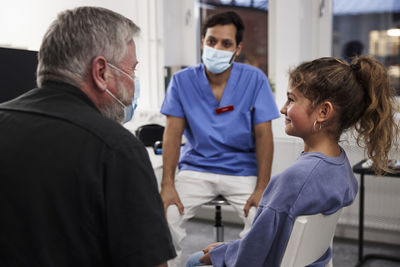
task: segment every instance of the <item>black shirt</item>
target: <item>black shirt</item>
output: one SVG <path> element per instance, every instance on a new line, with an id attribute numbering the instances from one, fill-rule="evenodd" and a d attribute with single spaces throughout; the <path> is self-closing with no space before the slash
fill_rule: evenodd
<path id="1" fill-rule="evenodd" d="M 127 130 L 116 122 L 104 117 L 90 99 L 81 90 L 70 85 L 50 82 L 38 89 L 34 89 L 18 98 L 0 105 L 0 266 L 153 266 L 163 263 L 176 255 L 173 247 L 155 177 L 147 152 L 141 143 Z"/>

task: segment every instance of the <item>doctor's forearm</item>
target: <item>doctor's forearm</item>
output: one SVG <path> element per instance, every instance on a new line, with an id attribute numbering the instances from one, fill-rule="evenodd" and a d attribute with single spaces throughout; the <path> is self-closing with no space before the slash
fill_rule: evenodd
<path id="1" fill-rule="evenodd" d="M 166 185 L 174 185 L 174 181 L 176 169 L 178 163 L 183 130 L 184 130 L 184 119 L 175 117 L 168 116 L 166 125 L 163 137 L 163 174 L 161 184 L 161 186 Z"/>
<path id="2" fill-rule="evenodd" d="M 274 148 L 272 132 L 271 126 L 271 122 L 267 122 L 267 123 L 255 126 L 256 148 L 257 168 L 258 166 L 257 182 L 255 190 L 260 190 L 264 191 L 269 182 L 271 174 L 271 169 L 272 165 Z"/>
<path id="3" fill-rule="evenodd" d="M 266 146 L 265 145 L 262 149 L 258 149 L 257 156 L 258 172 L 257 179 L 256 190 L 260 190 L 264 191 L 269 182 L 271 174 L 271 170 L 273 154 L 273 142 L 270 142 L 270 144 Z"/>
<path id="4" fill-rule="evenodd" d="M 179 152 L 180 146 L 179 144 L 177 145 L 173 143 L 167 142 L 163 144 L 163 172 L 161 186 L 174 184 L 174 180 L 176 169 L 178 162 L 180 151 Z"/>

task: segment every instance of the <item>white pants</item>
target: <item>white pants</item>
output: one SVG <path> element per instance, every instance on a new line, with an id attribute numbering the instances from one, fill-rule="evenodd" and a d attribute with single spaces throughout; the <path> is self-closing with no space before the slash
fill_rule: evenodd
<path id="1" fill-rule="evenodd" d="M 181 263 L 180 259 L 182 252 L 181 242 L 185 238 L 186 234 L 185 224 L 187 220 L 193 217 L 200 206 L 212 200 L 218 195 L 223 195 L 238 214 L 244 221 L 244 228 L 240 235 L 241 238 L 249 231 L 256 212 L 256 208 L 252 207 L 249 212 L 248 216 L 244 218 L 244 207 L 249 197 L 255 189 L 257 178 L 256 176 L 238 176 L 183 170 L 178 173 L 175 179 L 175 186 L 181 201 L 184 206 L 184 215 L 180 215 L 176 205 L 172 205 L 168 207 L 167 214 L 168 222 L 177 254 L 176 258 L 168 262 L 168 267 L 178 267 L 185 266 L 186 263 Z"/>

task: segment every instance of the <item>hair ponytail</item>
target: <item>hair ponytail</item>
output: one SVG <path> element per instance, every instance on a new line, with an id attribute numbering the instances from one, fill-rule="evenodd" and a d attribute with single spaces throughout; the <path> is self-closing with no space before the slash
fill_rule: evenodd
<path id="1" fill-rule="evenodd" d="M 373 167 L 379 175 L 384 171 L 391 171 L 388 169 L 389 159 L 389 153 L 392 148 L 398 146 L 397 141 L 399 128 L 394 117 L 395 106 L 397 110 L 397 106 L 392 88 L 390 87 L 389 76 L 385 67 L 376 60 L 367 56 L 361 56 L 353 59 L 351 66 L 357 80 L 365 91 L 365 95 L 364 100 L 366 104 L 365 110 L 355 127 L 358 133 L 357 140 L 357 144 L 365 146 L 368 156 L 373 162 Z"/>

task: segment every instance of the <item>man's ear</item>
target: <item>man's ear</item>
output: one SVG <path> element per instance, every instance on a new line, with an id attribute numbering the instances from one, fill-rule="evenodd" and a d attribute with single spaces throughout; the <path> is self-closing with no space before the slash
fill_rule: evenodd
<path id="1" fill-rule="evenodd" d="M 105 58 L 101 56 L 97 56 L 92 62 L 91 69 L 91 73 L 93 80 L 94 83 L 97 90 L 104 91 L 107 89 L 107 77 L 106 75 L 107 63 Z"/>
<path id="2" fill-rule="evenodd" d="M 329 101 L 325 101 L 319 105 L 317 110 L 318 112 L 318 120 L 319 122 L 323 122 L 327 121 L 331 118 L 333 117 L 334 109 L 332 103 Z"/>
<path id="3" fill-rule="evenodd" d="M 241 41 L 237 46 L 235 54 L 235 58 L 237 58 L 240 54 L 242 50 L 243 46 Z"/>

